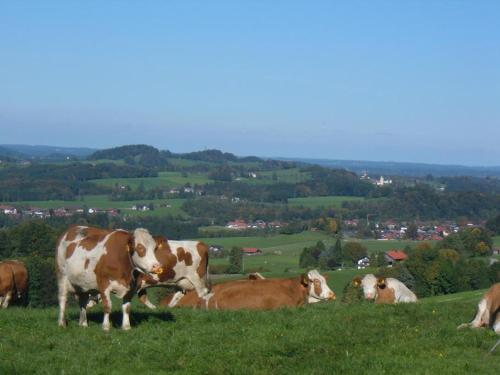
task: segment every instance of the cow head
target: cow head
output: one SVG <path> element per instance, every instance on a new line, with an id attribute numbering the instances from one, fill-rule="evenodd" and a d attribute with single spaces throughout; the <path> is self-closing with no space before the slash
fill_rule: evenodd
<path id="1" fill-rule="evenodd" d="M 155 255 L 156 241 L 146 229 L 138 228 L 133 232 L 132 245 L 133 250 L 131 254 L 132 261 L 137 268 L 146 273 L 155 275 L 155 277 L 163 271 L 161 265 Z"/>
<path id="2" fill-rule="evenodd" d="M 336 296 L 334 292 L 328 287 L 325 276 L 323 276 L 316 270 L 312 270 L 307 273 L 301 276 L 301 283 L 308 288 L 308 302 L 313 303 L 318 302 L 324 300 L 335 300 Z"/>
<path id="3" fill-rule="evenodd" d="M 361 280 L 361 284 L 363 291 L 363 292 L 365 299 L 372 300 L 376 298 L 377 294 L 377 278 L 372 274 L 367 274 Z"/>

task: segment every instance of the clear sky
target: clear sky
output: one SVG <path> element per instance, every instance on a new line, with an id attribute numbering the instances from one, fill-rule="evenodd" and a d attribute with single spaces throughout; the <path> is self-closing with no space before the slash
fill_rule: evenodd
<path id="1" fill-rule="evenodd" d="M 12 143 L 99 147 L 144 143 L 177 152 L 216 148 L 242 155 L 427 162 L 445 164 L 500 165 L 500 1 L 419 1 L 413 0 L 375 1 L 187 1 L 1 1 L 0 6 L 0 143 Z"/>

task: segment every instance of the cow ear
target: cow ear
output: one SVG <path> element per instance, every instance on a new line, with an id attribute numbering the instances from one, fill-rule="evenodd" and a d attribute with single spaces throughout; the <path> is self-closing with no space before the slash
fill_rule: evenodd
<path id="1" fill-rule="evenodd" d="M 309 284 L 309 278 L 307 274 L 302 274 L 300 277 L 300 281 L 302 285 L 307 287 Z"/>
<path id="2" fill-rule="evenodd" d="M 379 277 L 377 281 L 377 285 L 380 289 L 384 289 L 386 286 L 386 278 L 384 277 Z"/>
<path id="3" fill-rule="evenodd" d="M 161 249 L 166 245 L 167 239 L 165 237 L 161 236 L 155 236 L 154 238 L 156 243 L 156 247 L 160 249 Z"/>
<path id="4" fill-rule="evenodd" d="M 361 278 L 359 277 L 355 277 L 352 281 L 353 286 L 357 288 L 361 285 Z"/>
<path id="5" fill-rule="evenodd" d="M 328 280 L 328 273 L 327 275 L 326 273 L 322 275 L 325 279 L 326 280 Z"/>

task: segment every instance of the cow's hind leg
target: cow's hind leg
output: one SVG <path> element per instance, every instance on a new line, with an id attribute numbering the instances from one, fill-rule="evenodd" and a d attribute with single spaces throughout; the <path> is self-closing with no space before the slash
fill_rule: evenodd
<path id="1" fill-rule="evenodd" d="M 79 325 L 82 327 L 88 327 L 87 316 L 87 311 L 86 311 L 89 298 L 89 294 L 87 293 L 80 293 L 78 296 L 80 311 Z"/>
<path id="2" fill-rule="evenodd" d="M 60 277 L 58 280 L 58 292 L 59 308 L 59 312 L 58 325 L 61 327 L 65 327 L 66 325 L 65 315 L 65 311 L 67 299 L 68 288 L 67 287 L 67 281 L 64 277 Z"/>
<path id="3" fill-rule="evenodd" d="M 5 309 L 6 308 L 7 308 L 12 297 L 12 291 L 10 291 L 6 293 L 3 299 L 3 301 L 1 307 Z"/>
<path id="4" fill-rule="evenodd" d="M 109 331 L 110 329 L 110 315 L 112 308 L 112 303 L 110 295 L 111 290 L 110 286 L 105 289 L 100 291 L 101 296 L 102 300 L 104 315 L 102 326 L 103 330 L 105 331 Z"/>
<path id="5" fill-rule="evenodd" d="M 474 328 L 479 328 L 485 325 L 488 325 L 490 320 L 490 316 L 488 304 L 487 305 L 487 300 L 483 298 L 479 303 L 478 305 L 478 309 L 476 315 L 473 320 L 469 323 L 465 323 L 458 326 L 457 328 L 459 329 L 467 327 Z"/>

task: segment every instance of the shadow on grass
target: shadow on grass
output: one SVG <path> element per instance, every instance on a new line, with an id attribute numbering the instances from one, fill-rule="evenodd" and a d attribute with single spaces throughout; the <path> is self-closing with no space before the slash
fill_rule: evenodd
<path id="1" fill-rule="evenodd" d="M 175 318 L 173 314 L 167 311 L 162 311 L 140 312 L 142 311 L 134 312 L 132 311 L 130 314 L 130 319 L 132 327 L 137 326 L 145 322 L 152 320 L 158 320 L 166 322 L 175 322 Z M 110 320 L 113 327 L 117 328 L 121 327 L 122 319 L 122 311 L 113 311 L 110 315 Z M 87 313 L 87 318 L 89 322 L 93 322 L 98 324 L 102 324 L 103 318 L 103 312 L 97 311 L 98 310 Z M 76 315 L 69 318 L 78 320 L 79 315 L 75 314 Z"/>

